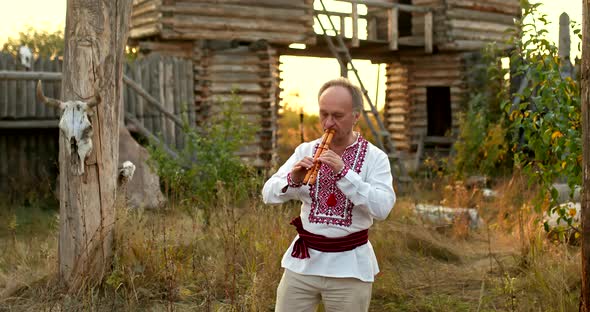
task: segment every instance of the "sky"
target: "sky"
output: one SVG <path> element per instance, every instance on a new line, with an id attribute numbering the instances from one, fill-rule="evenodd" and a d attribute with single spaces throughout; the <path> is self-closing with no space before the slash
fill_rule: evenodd
<path id="1" fill-rule="evenodd" d="M 317 113 L 317 91 L 323 82 L 339 76 L 339 65 L 335 59 L 325 59 L 304 57 L 282 56 L 281 61 L 283 97 L 283 101 L 295 109 L 302 107 L 309 113 Z M 0 0 L 0 46 L 10 37 L 14 37 L 28 26 L 52 31 L 64 28 L 65 24 L 66 0 Z M 558 38 L 559 15 L 563 12 L 567 12 L 571 19 L 582 23 L 582 0 L 540 0 L 543 4 L 540 10 L 546 14 L 553 27 L 549 28 L 548 38 L 556 42 Z M 354 63 L 359 71 L 361 78 L 374 102 L 379 106 L 383 106 L 385 91 L 385 65 L 372 64 L 368 61 L 355 60 Z M 348 11 L 348 5 L 327 0 L 328 10 Z M 572 35 L 572 50 L 576 49 L 578 41 Z M 359 13 L 363 13 L 361 8 Z"/>

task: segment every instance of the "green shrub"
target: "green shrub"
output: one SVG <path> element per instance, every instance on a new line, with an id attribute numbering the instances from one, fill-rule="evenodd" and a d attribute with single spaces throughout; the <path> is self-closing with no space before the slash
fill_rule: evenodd
<path id="1" fill-rule="evenodd" d="M 185 120 L 184 130 L 186 137 L 184 149 L 175 151 L 178 155 L 177 158 L 170 156 L 161 145 L 151 145 L 150 150 L 150 163 L 160 177 L 165 190 L 173 204 L 189 204 L 184 206 L 207 208 L 215 205 L 217 199 L 217 191 L 220 184 L 234 196 L 236 200 L 246 199 L 254 189 L 256 182 L 254 169 L 243 162 L 237 154 L 241 147 L 252 141 L 257 127 L 249 122 L 241 111 L 241 99 L 234 94 L 229 101 L 219 101 L 214 105 L 220 109 L 220 113 L 212 115 L 200 128 L 191 127 Z"/>

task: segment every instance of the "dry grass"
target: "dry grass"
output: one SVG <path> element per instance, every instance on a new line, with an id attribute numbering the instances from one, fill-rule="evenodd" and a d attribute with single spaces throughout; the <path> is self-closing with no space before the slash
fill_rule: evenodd
<path id="1" fill-rule="evenodd" d="M 263 206 L 257 198 L 237 207 L 232 204 L 231 196 L 223 194 L 219 206 L 212 210 L 211 223 L 205 226 L 198 209 L 174 203 L 176 210 L 159 212 L 119 211 L 116 232 L 116 252 L 112 272 L 99 288 L 86 289 L 73 296 L 65 292 L 55 283 L 57 234 L 54 215 L 46 213 L 34 222 L 20 222 L 39 212 L 35 209 L 23 209 L 16 218 L 16 225 L 9 221 L 0 221 L 0 268 L 0 311 L 272 311 L 276 287 L 281 276 L 280 259 L 296 232 L 287 224 L 297 213 L 298 205 Z M 495 188 L 502 195 L 496 200 L 484 200 L 477 191 L 455 182 L 430 181 L 427 187 L 417 186 L 413 196 L 401 198 L 388 220 L 376 224 L 370 235 L 382 270 L 377 278 L 373 290 L 372 311 L 540 311 L 572 311 L 576 309 L 580 285 L 579 248 L 548 242 L 536 220 L 537 216 L 529 201 L 532 194 L 521 179 L 514 178 L 497 184 Z M 459 222 L 446 231 L 438 231 L 412 214 L 413 204 L 423 201 L 478 208 L 486 223 L 486 227 L 475 232 Z M 13 220 L 15 209 L 0 208 L 2 220 Z"/>

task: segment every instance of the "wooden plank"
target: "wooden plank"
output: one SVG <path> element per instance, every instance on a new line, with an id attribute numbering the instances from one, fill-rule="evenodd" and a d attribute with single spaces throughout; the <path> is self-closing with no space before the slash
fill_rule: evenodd
<path id="1" fill-rule="evenodd" d="M 58 120 L 56 119 L 54 120 L 0 120 L 0 129 L 36 129 L 57 128 L 58 126 Z"/>
<path id="2" fill-rule="evenodd" d="M 204 39 L 227 40 L 234 40 L 237 38 L 244 40 L 250 40 L 254 41 L 259 40 L 267 40 L 268 42 L 284 44 L 290 44 L 295 42 L 309 44 L 315 44 L 315 34 L 308 32 L 300 34 L 294 34 L 291 32 L 271 32 L 272 30 L 268 29 L 265 31 L 249 31 L 219 30 L 213 31 L 205 29 L 181 27 L 177 27 L 172 31 L 162 30 L 162 38 L 167 39 L 185 39 L 189 40 Z"/>
<path id="3" fill-rule="evenodd" d="M 0 79 L 0 117 L 2 117 L 7 116 L 8 112 L 8 81 Z M 8 59 L 9 55 L 4 53 L 0 53 L 0 69 L 7 69 L 8 63 Z"/>
<path id="4" fill-rule="evenodd" d="M 433 53 L 433 13 L 431 12 L 427 12 L 424 16 L 425 24 L 424 22 L 425 40 L 425 52 L 429 54 Z"/>
<path id="5" fill-rule="evenodd" d="M 233 18 L 243 18 L 255 20 L 279 20 L 292 22 L 296 22 L 311 26 L 313 23 L 313 15 L 307 13 L 302 9 L 261 8 L 256 6 L 237 5 L 225 4 L 217 6 L 213 6 L 203 3 L 188 3 L 184 5 L 177 4 L 176 6 L 162 6 L 160 11 L 167 13 L 209 17 L 220 17 L 229 20 Z"/>
<path id="6" fill-rule="evenodd" d="M 480 11 L 502 13 L 511 15 L 517 17 L 520 13 L 521 9 L 520 5 L 518 1 L 494 1 L 486 0 L 488 1 L 474 0 L 447 0 L 447 5 L 450 9 L 454 7 L 461 8 L 472 9 Z"/>
<path id="7" fill-rule="evenodd" d="M 16 113 L 17 99 L 17 82 L 14 80 L 10 80 L 8 83 L 8 105 L 7 114 L 3 117 L 15 118 L 17 117 Z M 12 71 L 16 71 L 16 64 L 14 58 L 9 58 L 7 65 L 7 69 Z"/>
<path id="8" fill-rule="evenodd" d="M 352 38 L 352 47 L 359 47 L 360 45 L 359 37 L 358 30 L 359 32 L 358 20 L 359 18 L 357 4 L 352 3 L 354 4 L 351 4 L 352 8 L 352 33 L 353 31 Z"/>
<path id="9" fill-rule="evenodd" d="M 147 26 L 137 27 L 130 29 L 129 33 L 129 37 L 132 39 L 137 39 L 145 37 L 153 36 L 161 33 L 160 27 L 160 23 L 156 25 L 151 25 Z"/>
<path id="10" fill-rule="evenodd" d="M 0 191 L 8 193 L 8 155 L 7 135 L 0 132 Z M 2 62 L 2 56 L 0 53 L 0 66 L 4 65 Z"/>
<path id="11" fill-rule="evenodd" d="M 154 92 L 153 91 L 157 86 L 157 82 L 152 80 L 152 73 L 151 62 L 150 62 L 153 57 L 153 55 L 146 58 L 142 59 L 140 65 L 142 82 L 142 86 L 145 90 L 149 90 L 151 96 Z M 143 117 L 142 124 L 147 130 L 154 131 L 154 122 L 153 118 L 154 114 L 154 110 L 151 105 L 148 104 L 144 97 L 140 97 L 139 99 L 144 100 L 144 112 Z"/>
<path id="12" fill-rule="evenodd" d="M 188 104 L 186 100 L 186 85 L 183 80 L 183 76 L 185 68 L 183 66 L 185 62 L 179 59 L 174 59 L 174 83 L 178 92 L 174 92 L 175 114 L 178 117 L 183 121 L 188 120 Z M 177 149 L 182 149 L 184 146 L 184 135 L 181 127 L 175 126 L 174 129 L 175 129 L 176 145 Z"/>
<path id="13" fill-rule="evenodd" d="M 144 98 L 148 104 L 151 104 L 151 108 L 163 114 L 169 118 L 178 125 L 182 125 L 181 119 L 179 119 L 167 109 L 166 110 L 165 102 L 159 102 L 151 95 L 138 84 L 129 78 L 124 76 L 122 81 L 132 89 Z M 163 83 L 159 83 L 160 90 L 163 90 L 164 86 Z M 159 72 L 155 71 L 156 75 Z"/>
<path id="14" fill-rule="evenodd" d="M 59 80 L 51 81 L 44 81 L 43 85 L 46 96 L 53 98 L 60 99 L 61 95 L 57 93 L 57 97 L 55 88 L 61 84 L 61 77 L 59 77 Z M 46 58 L 38 58 L 37 63 L 36 70 L 46 72 L 56 72 L 55 65 L 50 59 Z M 37 107 L 38 115 L 41 118 L 53 118 L 53 108 L 38 102 L 35 98 L 35 103 Z"/>
<path id="15" fill-rule="evenodd" d="M 458 19 L 479 21 L 490 22 L 507 25 L 513 26 L 515 16 L 507 14 L 501 13 L 488 12 L 471 9 L 455 8 L 450 8 L 446 10 L 446 14 L 449 19 Z"/>
<path id="16" fill-rule="evenodd" d="M 131 24 L 130 26 L 134 28 L 138 28 L 144 26 L 148 27 L 159 24 L 162 17 L 161 13 L 157 12 L 152 12 L 154 13 L 147 14 L 142 16 L 136 17 L 131 20 Z"/>
<path id="17" fill-rule="evenodd" d="M 252 6 L 256 6 L 262 8 L 297 9 L 302 9 L 313 10 L 313 5 L 300 1 L 286 0 L 199 0 L 200 3 L 204 3 L 212 5 L 217 5 L 236 4 Z M 184 5 L 185 3 L 189 3 L 192 1 L 177 1 L 177 5 Z"/>
<path id="18" fill-rule="evenodd" d="M 164 84 L 164 100 L 163 104 L 167 111 L 181 121 L 176 114 L 176 105 L 174 95 L 175 86 L 174 73 L 174 66 L 172 58 L 163 58 L 162 63 L 164 70 L 161 74 L 163 76 Z M 164 116 L 162 116 L 163 123 L 165 124 L 168 138 L 168 142 L 169 146 L 176 146 L 176 135 L 175 126 L 173 122 Z M 182 123 L 177 126 L 182 127 Z"/>
<path id="19" fill-rule="evenodd" d="M 515 27 L 512 25 L 508 25 L 492 22 L 467 20 L 453 19 L 448 21 L 448 25 L 453 29 L 457 28 L 484 31 L 488 31 L 498 33 L 502 33 L 509 29 Z"/>
<path id="20" fill-rule="evenodd" d="M 178 15 L 172 18 L 162 18 L 163 25 L 167 25 L 175 29 L 189 29 L 229 31 L 237 32 L 244 31 L 256 31 L 281 32 L 293 34 L 304 34 L 312 30 L 308 27 L 310 26 L 294 23 L 288 23 L 284 21 L 262 20 L 238 19 L 239 18 L 227 19 L 200 16 Z"/>
<path id="21" fill-rule="evenodd" d="M 143 15 L 143 14 L 156 11 L 160 11 L 157 9 L 161 6 L 155 1 L 151 1 L 141 5 L 134 5 L 132 10 L 131 17 L 131 21 L 132 20 L 137 16 Z"/>
<path id="22" fill-rule="evenodd" d="M 48 68 L 52 68 L 54 72 L 62 73 L 63 61 L 59 59 L 56 55 L 53 60 L 47 59 L 44 66 Z M 61 79 L 58 81 L 52 81 L 53 87 L 49 90 L 53 90 L 53 98 L 62 98 L 61 91 Z M 59 109 L 55 108 L 46 107 L 47 111 L 49 117 L 54 118 L 59 118 L 60 114 Z M 58 151 L 58 145 L 56 148 L 56 156 Z"/>
<path id="23" fill-rule="evenodd" d="M 388 33 L 389 49 L 394 51 L 398 50 L 398 44 L 399 46 L 398 38 L 399 40 L 398 23 L 399 11 L 397 7 L 395 7 L 388 10 Z"/>
<path id="24" fill-rule="evenodd" d="M 346 2 L 354 4 L 360 4 L 369 6 L 374 7 L 391 9 L 389 8 L 397 8 L 402 11 L 407 12 L 420 12 L 424 13 L 430 10 L 431 8 L 418 6 L 403 4 L 389 2 L 385 2 L 373 0 L 334 0 L 340 2 Z"/>
<path id="25" fill-rule="evenodd" d="M 18 71 L 14 70 L 15 65 L 14 64 L 14 60 L 12 60 L 12 63 L 8 63 L 7 67 L 12 67 L 13 69 L 4 70 L 0 70 L 0 80 L 9 80 L 13 81 L 18 80 L 32 80 L 55 81 L 61 81 L 61 73 L 53 72 L 30 72 Z"/>

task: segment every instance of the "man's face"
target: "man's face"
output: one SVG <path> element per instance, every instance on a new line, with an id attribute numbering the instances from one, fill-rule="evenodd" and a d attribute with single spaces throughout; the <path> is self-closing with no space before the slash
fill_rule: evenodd
<path id="1" fill-rule="evenodd" d="M 353 111 L 353 103 L 351 94 L 345 87 L 337 86 L 332 86 L 325 90 L 321 95 L 319 99 L 320 119 L 321 124 L 324 130 L 332 128 L 336 131 L 334 139 L 335 138 L 345 139 L 351 133 L 356 122 L 359 118 L 359 113 Z"/>

